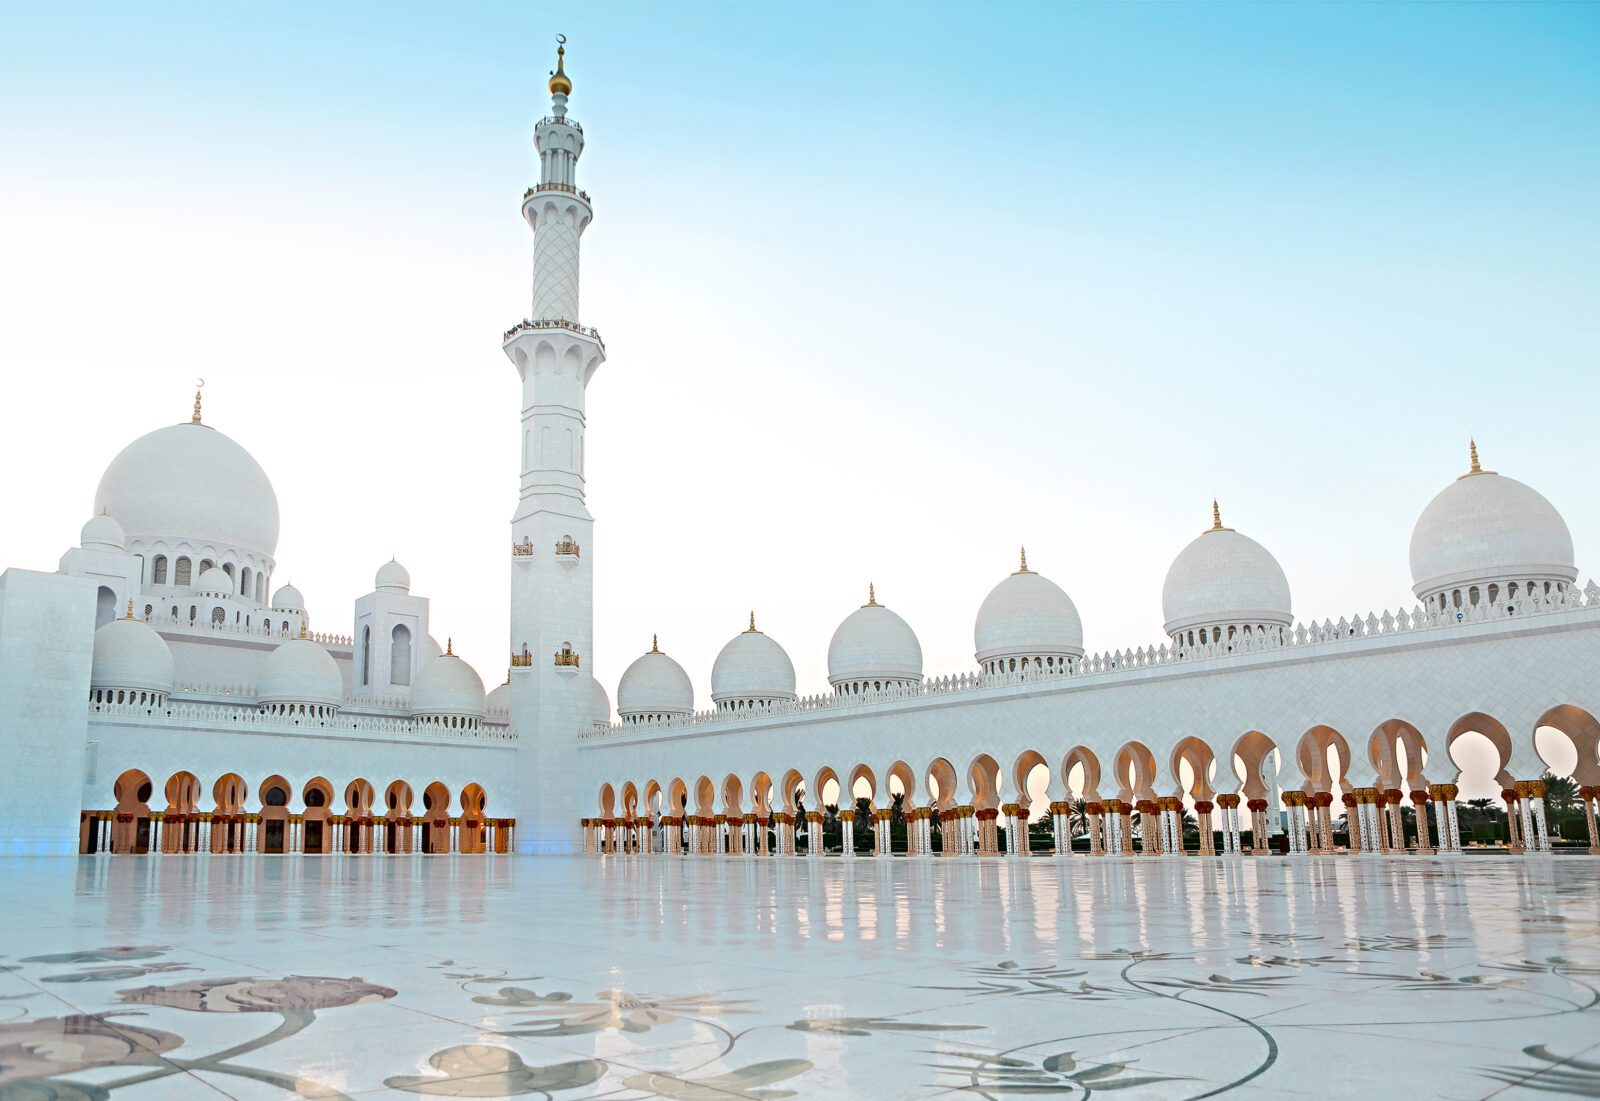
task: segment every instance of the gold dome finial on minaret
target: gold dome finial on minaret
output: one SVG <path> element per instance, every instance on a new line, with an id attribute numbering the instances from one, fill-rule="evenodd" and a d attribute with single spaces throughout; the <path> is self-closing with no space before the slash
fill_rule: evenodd
<path id="1" fill-rule="evenodd" d="M 197 388 L 194 396 L 193 409 L 191 423 L 196 424 L 202 424 L 202 396 L 201 392 L 205 383 L 205 379 L 201 378 L 196 382 Z"/>
<path id="2" fill-rule="evenodd" d="M 566 96 L 571 94 L 572 84 L 564 71 L 564 46 L 566 39 L 565 34 L 558 34 L 558 67 L 551 75 L 548 85 L 551 94 Z"/>
<path id="3" fill-rule="evenodd" d="M 746 633 L 759 633 L 756 626 L 754 610 L 751 610 L 749 618 L 749 625 Z"/>
<path id="4" fill-rule="evenodd" d="M 650 653 L 660 653 L 658 645 L 658 637 L 654 632 L 652 635 L 652 645 Z"/>

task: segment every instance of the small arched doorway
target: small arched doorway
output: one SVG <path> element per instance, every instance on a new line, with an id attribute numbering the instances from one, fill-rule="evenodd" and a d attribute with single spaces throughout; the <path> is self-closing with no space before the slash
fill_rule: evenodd
<path id="1" fill-rule="evenodd" d="M 290 815 L 288 805 L 292 796 L 292 788 L 287 780 L 279 775 L 273 775 L 263 782 L 260 791 L 261 802 L 259 851 L 263 853 L 282 854 L 288 850 L 288 839 Z"/>
<path id="2" fill-rule="evenodd" d="M 114 784 L 114 795 L 116 800 L 111 838 L 111 852 L 116 853 L 130 853 L 143 854 L 149 852 L 150 814 L 148 801 L 153 792 L 152 782 L 145 773 L 137 769 L 130 769 L 118 777 Z"/>
<path id="3" fill-rule="evenodd" d="M 423 800 L 426 819 L 422 836 L 422 850 L 423 854 L 446 853 L 450 852 L 450 810 L 451 792 L 442 782 L 435 781 L 427 786 L 423 795 Z"/>

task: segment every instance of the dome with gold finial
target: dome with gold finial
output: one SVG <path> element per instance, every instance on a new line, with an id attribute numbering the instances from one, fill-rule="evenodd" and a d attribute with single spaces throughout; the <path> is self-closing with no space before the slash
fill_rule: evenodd
<path id="1" fill-rule="evenodd" d="M 827 661 L 830 685 L 841 695 L 921 685 L 923 657 L 918 637 L 902 617 L 876 601 L 875 586 L 869 584 L 869 600 L 842 621 L 830 641 Z"/>
<path id="2" fill-rule="evenodd" d="M 779 702 L 792 701 L 796 698 L 796 674 L 792 661 L 782 646 L 757 628 L 752 611 L 748 628 L 729 641 L 718 654 L 711 672 L 712 699 L 719 710 L 736 710 L 754 707 L 767 707 Z"/>
<path id="3" fill-rule="evenodd" d="M 1162 594 L 1165 630 L 1177 647 L 1228 642 L 1241 635 L 1277 637 L 1293 623 L 1290 589 L 1285 573 L 1273 555 L 1258 542 L 1222 524 L 1218 502 L 1213 501 L 1213 524 L 1178 553 L 1167 573 Z"/>
<path id="4" fill-rule="evenodd" d="M 487 713 L 487 699 L 482 680 L 468 662 L 453 653 L 453 640 L 447 639 L 446 652 L 425 663 L 418 671 L 410 688 L 409 705 L 414 718 L 426 720 L 441 726 L 475 726 Z"/>
<path id="5" fill-rule="evenodd" d="M 1578 578 L 1570 532 L 1561 514 L 1546 498 L 1522 482 L 1482 468 L 1474 440 L 1469 445 L 1470 469 L 1441 490 L 1423 510 L 1412 533 L 1409 551 L 1414 594 L 1435 612 L 1505 597 L 1560 591 Z"/>
<path id="6" fill-rule="evenodd" d="M 143 693 L 156 699 L 143 701 L 160 703 L 173 691 L 175 680 L 175 662 L 169 646 L 156 630 L 144 621 L 134 618 L 131 599 L 124 617 L 107 623 L 94 633 L 90 685 L 101 702 L 138 702 L 130 696 L 117 697 L 117 692 Z"/>
<path id="7" fill-rule="evenodd" d="M 1074 660 L 1084 655 L 1082 622 L 1073 600 L 1058 585 L 1028 567 L 1025 547 L 1020 554 L 1020 568 L 1002 580 L 984 599 L 977 614 L 974 631 L 976 660 L 985 673 L 1004 673 L 1030 670 L 1058 671 L 1070 668 Z"/>
<path id="8" fill-rule="evenodd" d="M 660 650 L 657 638 L 653 635 L 651 649 L 628 666 L 619 681 L 617 692 L 617 712 L 625 723 L 653 722 L 693 714 L 693 690 L 691 681 L 680 664 Z"/>
<path id="9" fill-rule="evenodd" d="M 573 84 L 564 71 L 564 50 L 565 36 L 558 36 L 558 63 L 557 68 L 551 75 L 548 84 L 549 91 L 552 95 L 567 96 L 571 94 Z"/>

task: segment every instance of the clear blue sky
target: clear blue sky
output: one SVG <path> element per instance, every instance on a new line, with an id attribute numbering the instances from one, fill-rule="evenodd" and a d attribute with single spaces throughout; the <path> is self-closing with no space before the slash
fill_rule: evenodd
<path id="1" fill-rule="evenodd" d="M 1323 619 L 1411 603 L 1405 549 L 1415 515 L 1464 466 L 1469 431 L 1492 467 L 1530 482 L 1566 513 L 1586 577 L 1600 552 L 1593 376 L 1600 347 L 1600 6 L 1571 4 L 385 5 L 10 5 L 0 9 L 1 366 L 7 379 L 0 461 L 52 476 L 9 483 L 0 562 L 47 567 L 75 537 L 102 466 L 128 438 L 186 415 L 190 378 L 207 375 L 209 419 L 255 452 L 276 484 L 285 514 L 279 580 L 295 579 L 324 627 L 343 630 L 374 566 L 396 552 L 434 603 L 435 624 L 495 683 L 506 659 L 504 542 L 516 486 L 516 388 L 498 334 L 527 311 L 531 243 L 516 214 L 557 31 L 569 35 L 574 114 L 590 137 L 579 175 L 598 211 L 585 243 L 584 319 L 606 333 L 611 360 L 591 388 L 590 488 L 597 532 L 597 671 L 608 688 L 655 631 L 706 693 L 711 659 L 753 606 L 817 692 L 831 627 L 864 599 L 867 581 L 920 632 L 932 674 L 971 667 L 971 614 L 1026 541 L 1032 563 L 1073 593 L 1095 650 L 1159 640 L 1161 579 L 1173 555 L 1208 523 L 1209 499 L 1284 562 L 1301 616 Z"/>

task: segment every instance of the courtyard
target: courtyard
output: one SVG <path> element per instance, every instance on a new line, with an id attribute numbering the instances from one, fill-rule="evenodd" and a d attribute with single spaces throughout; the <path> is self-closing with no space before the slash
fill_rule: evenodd
<path id="1" fill-rule="evenodd" d="M 7 1100 L 341 1097 L 734 1098 L 1090 1097 L 1160 1098 L 1322 1096 L 1483 1098 L 1600 1095 L 1600 861 L 1476 855 L 1456 858 L 847 860 L 440 857 L 278 859 L 269 857 L 18 859 L 0 863 L 11 896 L 0 923 L 0 1098 Z"/>

